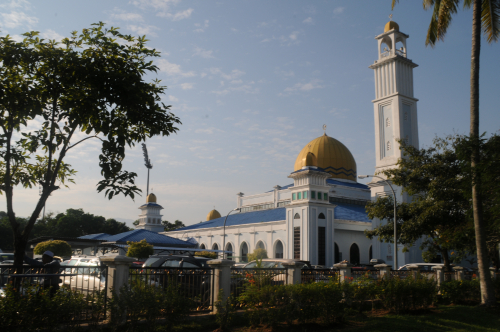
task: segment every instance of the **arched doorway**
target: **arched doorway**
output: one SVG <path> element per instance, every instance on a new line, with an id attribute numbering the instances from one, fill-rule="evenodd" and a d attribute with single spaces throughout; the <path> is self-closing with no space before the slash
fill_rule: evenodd
<path id="1" fill-rule="evenodd" d="M 224 254 L 227 256 L 225 257 L 229 260 L 232 260 L 232 256 L 234 255 L 233 251 L 233 247 L 231 243 L 227 243 L 226 248 L 225 250 L 229 252 Z"/>
<path id="2" fill-rule="evenodd" d="M 357 265 L 360 263 L 360 254 L 358 245 L 355 243 L 353 243 L 350 248 L 350 264 Z"/>
<path id="3" fill-rule="evenodd" d="M 243 262 L 247 262 L 248 258 L 248 246 L 246 242 L 244 242 L 241 244 L 240 251 L 240 261 Z"/>
<path id="4" fill-rule="evenodd" d="M 341 260 L 339 248 L 337 244 L 338 243 L 333 243 L 335 244 L 334 249 L 334 263 L 339 263 Z"/>
<path id="5" fill-rule="evenodd" d="M 283 243 L 279 240 L 278 240 L 275 245 L 275 258 L 283 258 L 283 254 L 284 250 L 283 247 Z"/>
<path id="6" fill-rule="evenodd" d="M 372 244 L 369 249 L 369 259 L 371 262 L 372 257 L 373 259 L 372 248 Z"/>
<path id="7" fill-rule="evenodd" d="M 258 241 L 256 245 L 256 249 L 265 249 L 264 243 L 262 241 Z"/>
<path id="8" fill-rule="evenodd" d="M 205 244 L 201 244 L 199 248 L 202 249 L 206 249 L 206 248 Z"/>

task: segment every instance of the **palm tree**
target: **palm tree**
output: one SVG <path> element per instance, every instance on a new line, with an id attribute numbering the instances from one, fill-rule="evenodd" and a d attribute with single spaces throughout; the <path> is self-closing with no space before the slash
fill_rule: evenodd
<path id="1" fill-rule="evenodd" d="M 481 41 L 481 31 L 485 34 L 488 43 L 497 42 L 500 35 L 500 0 L 463 0 L 463 9 L 473 8 L 472 33 L 471 69 L 470 88 L 470 138 L 473 143 L 471 157 L 471 165 L 474 171 L 480 162 L 479 135 L 479 72 Z M 478 267 L 480 276 L 481 298 L 481 303 L 488 306 L 496 304 L 493 286 L 489 271 L 489 260 L 484 231 L 484 225 L 479 172 L 473 171 L 472 192 L 474 225 L 475 229 Z M 434 48 L 436 41 L 442 41 L 452 20 L 452 15 L 457 13 L 461 0 L 423 0 L 423 6 L 425 10 L 434 8 L 425 43 Z M 400 1 L 392 0 L 392 8 Z"/>

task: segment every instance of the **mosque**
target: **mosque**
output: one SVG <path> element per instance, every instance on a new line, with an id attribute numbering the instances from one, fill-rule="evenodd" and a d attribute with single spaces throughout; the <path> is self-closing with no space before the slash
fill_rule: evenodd
<path id="1" fill-rule="evenodd" d="M 383 220 L 369 220 L 364 205 L 380 196 L 393 195 L 390 187 L 376 178 L 367 185 L 357 182 L 356 161 L 347 147 L 339 141 L 327 135 L 325 130 L 323 135 L 312 140 L 298 153 L 293 170 L 288 177 L 292 183 L 284 186 L 274 186 L 272 190 L 252 195 L 236 194 L 236 209 L 228 217 L 224 228 L 225 217 L 214 209 L 208 213 L 206 221 L 164 233 L 173 238 L 194 240 L 201 249 L 224 249 L 234 253 L 228 258 L 246 262 L 247 255 L 257 248 L 265 248 L 269 257 L 308 260 L 314 265 L 330 266 L 345 259 L 353 264 L 367 263 L 373 258 L 381 259 L 394 267 L 392 245 L 369 239 L 364 235 L 364 231 L 378 226 Z M 376 37 L 378 48 L 378 59 L 368 67 L 374 70 L 375 85 L 374 113 L 376 166 L 373 174 L 379 174 L 382 170 L 394 167 L 401 156 L 398 140 L 403 139 L 418 149 L 417 100 L 413 95 L 413 68 L 418 66 L 407 57 L 406 39 L 410 36 L 399 31 L 399 25 L 392 20 L 385 25 L 384 32 Z M 153 195 L 149 195 L 142 209 L 140 228 L 156 231 L 161 224 L 160 206 Z M 408 252 L 402 253 L 402 247 L 398 249 L 398 266 L 422 261 L 421 252 L 417 245 Z M 407 201 L 411 199 L 394 185 L 398 202 Z"/>

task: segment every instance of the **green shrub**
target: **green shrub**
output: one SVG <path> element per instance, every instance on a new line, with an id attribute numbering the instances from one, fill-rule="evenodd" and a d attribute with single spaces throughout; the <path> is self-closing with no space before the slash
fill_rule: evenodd
<path id="1" fill-rule="evenodd" d="M 190 299 L 183 296 L 181 290 L 177 285 L 169 284 L 163 288 L 136 283 L 131 286 L 125 286 L 121 288 L 119 294 L 114 293 L 112 298 L 109 302 L 109 307 L 111 311 L 111 317 L 112 325 L 117 325 L 125 319 L 127 319 L 127 324 L 134 326 L 142 317 L 147 321 L 147 328 L 153 330 L 158 323 L 158 318 L 164 318 L 163 326 L 165 330 L 170 331 L 174 325 L 186 318 L 195 306 L 195 302 Z"/>
<path id="2" fill-rule="evenodd" d="M 456 280 L 446 282 L 441 285 L 441 296 L 444 301 L 450 303 L 457 304 L 464 303 L 468 301 L 480 301 L 481 299 L 479 279 L 476 279 L 470 280 L 464 280 L 460 281 Z"/>
<path id="3" fill-rule="evenodd" d="M 129 246 L 126 256 L 128 257 L 132 257 L 140 259 L 147 258 L 149 258 L 149 256 L 154 254 L 154 252 L 153 245 L 147 243 L 146 239 L 137 242 L 127 241 L 127 243 Z"/>
<path id="4" fill-rule="evenodd" d="M 35 255 L 41 255 L 46 251 L 51 251 L 57 256 L 70 256 L 72 255 L 72 251 L 71 247 L 68 243 L 68 242 L 61 240 L 50 240 L 42 242 L 41 242 L 36 245 L 33 251 Z"/>
<path id="5" fill-rule="evenodd" d="M 237 307 L 237 301 L 234 296 L 230 296 L 224 301 L 220 300 L 224 298 L 224 293 L 222 289 L 219 292 L 218 300 L 215 304 L 217 311 L 215 316 L 216 322 L 219 326 L 219 331 L 227 331 L 231 326 L 234 319 L 234 315 Z"/>
<path id="6" fill-rule="evenodd" d="M 248 254 L 248 261 L 250 262 L 256 260 L 268 259 L 267 251 L 265 249 L 261 248 L 257 248 L 250 254 Z"/>
<path id="7" fill-rule="evenodd" d="M 196 256 L 208 258 L 217 259 L 217 257 L 218 257 L 216 252 L 200 251 L 202 252 L 195 252 L 194 256 L 195 255 Z"/>

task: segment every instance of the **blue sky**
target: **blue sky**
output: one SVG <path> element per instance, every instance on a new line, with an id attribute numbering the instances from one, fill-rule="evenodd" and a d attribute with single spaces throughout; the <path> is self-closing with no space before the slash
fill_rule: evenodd
<path id="1" fill-rule="evenodd" d="M 299 152 L 308 142 L 322 134 L 322 125 L 327 124 L 327 134 L 343 142 L 351 151 L 357 163 L 358 174 L 373 174 L 375 162 L 374 121 L 373 110 L 374 88 L 373 71 L 367 67 L 377 58 L 376 35 L 381 33 L 391 11 L 391 0 L 363 1 L 183 1 L 179 0 L 85 1 L 1 1 L 0 28 L 2 35 L 9 34 L 15 38 L 29 30 L 39 31 L 44 38 L 59 39 L 101 20 L 125 33 L 148 36 L 148 45 L 163 55 L 154 61 L 160 69 L 156 75 L 168 88 L 163 100 L 182 121 L 178 134 L 150 139 L 147 143 L 153 166 L 150 184 L 163 208 L 164 220 L 182 220 L 186 225 L 202 221 L 214 205 L 223 215 L 236 206 L 236 193 L 254 194 L 270 190 L 276 184 L 284 185 L 292 182 L 287 177 Z M 469 130 L 469 86 L 471 43 L 471 11 L 460 11 L 454 18 L 445 41 L 433 48 L 425 46 L 424 41 L 431 12 L 423 11 L 421 1 L 402 1 L 392 13 L 402 32 L 409 34 L 408 57 L 420 66 L 414 70 L 414 89 L 418 104 L 420 147 L 430 146 L 434 137 L 456 133 L 467 134 Z M 100 175 L 98 164 L 99 142 L 89 142 L 66 159 L 78 172 L 75 185 L 55 192 L 47 203 L 47 211 L 62 212 L 69 208 L 82 208 L 87 212 L 111 218 L 136 220 L 145 196 L 135 199 L 116 197 L 110 201 L 94 190 Z M 489 133 L 498 132 L 500 95 L 498 87 L 500 44 L 487 45 L 484 38 L 481 53 L 480 130 Z M 17 216 L 28 216 L 36 204 L 39 189 L 25 190 L 16 187 L 14 205 Z M 127 152 L 125 168 L 139 174 L 137 182 L 145 192 L 147 171 L 143 164 L 142 152 L 139 145 Z M 5 200 L 2 196 L 0 210 L 5 210 Z"/>

